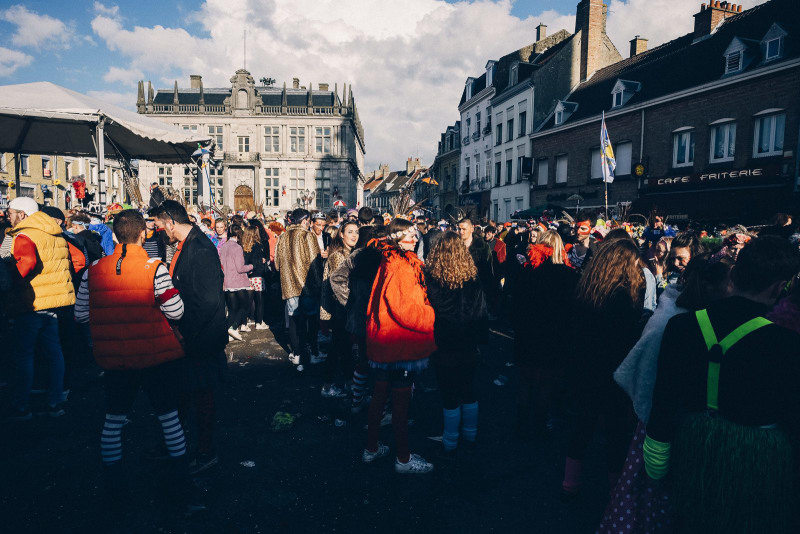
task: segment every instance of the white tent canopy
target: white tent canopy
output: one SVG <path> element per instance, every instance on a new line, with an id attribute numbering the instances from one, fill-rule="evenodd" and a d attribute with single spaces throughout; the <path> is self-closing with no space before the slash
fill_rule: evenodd
<path id="1" fill-rule="evenodd" d="M 37 82 L 22 84 L 0 86 L 0 152 L 99 157 L 101 169 L 104 156 L 116 157 L 117 153 L 127 159 L 140 159 L 162 163 L 187 163 L 199 143 L 208 143 L 211 138 L 188 133 L 168 124 L 138 114 L 48 82 Z M 105 142 L 97 148 L 94 139 L 98 131 Z"/>

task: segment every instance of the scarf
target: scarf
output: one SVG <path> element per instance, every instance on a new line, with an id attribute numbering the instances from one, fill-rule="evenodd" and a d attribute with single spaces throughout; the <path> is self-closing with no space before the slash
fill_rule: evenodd
<path id="1" fill-rule="evenodd" d="M 553 253 L 553 249 L 547 245 L 541 244 L 535 244 L 528 248 L 527 255 L 528 261 L 524 263 L 524 267 L 536 268 L 542 265 L 546 261 L 552 257 Z M 566 249 L 563 254 L 563 259 L 564 265 L 573 268 L 567 255 Z"/>

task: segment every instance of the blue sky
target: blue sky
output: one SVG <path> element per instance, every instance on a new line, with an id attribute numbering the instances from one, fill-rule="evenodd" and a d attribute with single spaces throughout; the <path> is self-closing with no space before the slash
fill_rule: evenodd
<path id="1" fill-rule="evenodd" d="M 497 58 L 534 41 L 536 24 L 544 21 L 550 34 L 562 28 L 573 32 L 576 0 L 401 0 L 171 0 L 103 1 L 89 0 L 0 0 L 0 84 L 50 81 L 130 109 L 135 106 L 137 80 L 152 80 L 157 89 L 171 87 L 175 80 L 186 87 L 189 74 L 202 74 L 206 87 L 227 86 L 231 75 L 242 63 L 242 29 L 248 29 L 248 68 L 257 79 L 264 75 L 275 78 L 279 85 L 297 75 L 303 83 L 347 83 L 352 89 L 367 134 L 367 171 L 382 161 L 397 166 L 412 154 L 429 163 L 435 154 L 439 133 L 458 118 L 457 106 L 466 77 L 480 75 L 488 59 Z M 609 5 L 607 32 L 625 58 L 629 41 L 636 33 L 648 38 L 652 47 L 690 31 L 701 0 L 606 0 Z M 745 9 L 763 0 L 742 0 Z"/>

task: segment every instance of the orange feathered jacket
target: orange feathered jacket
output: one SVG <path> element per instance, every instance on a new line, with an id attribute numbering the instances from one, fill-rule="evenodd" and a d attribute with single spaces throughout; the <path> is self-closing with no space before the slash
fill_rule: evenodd
<path id="1" fill-rule="evenodd" d="M 414 369 L 424 367 L 424 362 L 436 349 L 433 332 L 434 324 L 434 311 L 429 302 L 424 284 L 423 264 L 413 252 L 400 250 L 383 242 L 377 241 L 370 244 L 380 249 L 383 256 L 372 290 L 367 310 L 367 322 L 366 337 L 367 355 L 373 367 L 405 369 Z"/>

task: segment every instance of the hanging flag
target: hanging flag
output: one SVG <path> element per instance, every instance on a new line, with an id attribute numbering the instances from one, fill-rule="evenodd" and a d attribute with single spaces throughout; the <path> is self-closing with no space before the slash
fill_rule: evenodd
<path id="1" fill-rule="evenodd" d="M 613 183 L 616 164 L 613 150 L 606 126 L 603 111 L 601 126 L 601 161 L 603 181 L 607 183 Z"/>
<path id="2" fill-rule="evenodd" d="M 214 204 L 214 196 L 210 181 L 210 151 L 209 147 L 198 144 L 198 148 L 191 156 L 196 159 L 198 170 L 198 178 L 200 189 L 199 193 L 200 205 L 206 209 L 210 209 Z"/>

